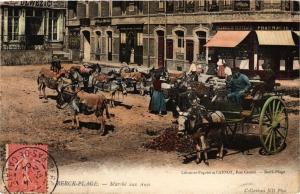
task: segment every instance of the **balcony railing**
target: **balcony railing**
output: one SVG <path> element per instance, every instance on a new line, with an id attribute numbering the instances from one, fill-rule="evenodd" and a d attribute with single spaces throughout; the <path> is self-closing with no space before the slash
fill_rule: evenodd
<path id="1" fill-rule="evenodd" d="M 85 27 L 91 26 L 90 25 L 90 18 L 81 18 L 80 21 L 80 26 Z"/>
<path id="2" fill-rule="evenodd" d="M 79 26 L 80 25 L 80 21 L 77 19 L 70 19 L 68 20 L 67 21 L 67 26 Z"/>
<path id="3" fill-rule="evenodd" d="M 111 23 L 111 18 L 95 18 L 95 25 L 101 26 L 104 25 L 110 25 Z"/>
<path id="4" fill-rule="evenodd" d="M 19 35 L 15 35 L 12 40 L 12 36 L 10 35 L 2 35 L 1 45 L 1 49 L 4 50 L 33 50 L 39 47 L 45 50 L 47 50 L 49 47 L 48 37 L 43 35 Z"/>

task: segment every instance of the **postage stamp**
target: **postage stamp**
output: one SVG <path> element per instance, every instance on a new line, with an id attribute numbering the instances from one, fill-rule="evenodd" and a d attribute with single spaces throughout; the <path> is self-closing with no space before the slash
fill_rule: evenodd
<path id="1" fill-rule="evenodd" d="M 3 165 L 2 178 L 6 189 L 9 193 L 20 192 L 49 193 L 53 192 L 56 186 L 58 179 L 58 169 L 55 161 L 52 156 L 49 155 L 47 145 L 33 145 L 11 144 L 7 144 L 6 147 L 6 161 L 4 167 Z"/>

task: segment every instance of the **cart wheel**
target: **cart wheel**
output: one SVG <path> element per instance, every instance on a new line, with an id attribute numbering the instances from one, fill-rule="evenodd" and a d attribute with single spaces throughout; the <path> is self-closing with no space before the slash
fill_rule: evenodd
<path id="1" fill-rule="evenodd" d="M 280 152 L 285 146 L 285 141 L 287 136 L 288 128 L 288 117 L 285 102 L 284 104 L 283 100 L 277 97 L 271 97 L 269 98 L 268 98 L 266 102 L 265 102 L 260 115 L 259 125 L 260 129 L 260 138 L 263 146 L 268 154 L 274 154 Z"/>

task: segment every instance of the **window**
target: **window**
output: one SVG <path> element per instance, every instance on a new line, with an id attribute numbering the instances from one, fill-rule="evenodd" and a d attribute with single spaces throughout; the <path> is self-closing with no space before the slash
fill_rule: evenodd
<path id="1" fill-rule="evenodd" d="M 167 1 L 166 4 L 166 12 L 169 13 L 173 13 L 174 11 L 174 2 L 172 1 Z"/>
<path id="2" fill-rule="evenodd" d="M 38 17 L 42 17 L 43 15 L 42 14 L 42 10 L 40 9 L 35 9 L 35 16 Z"/>
<path id="3" fill-rule="evenodd" d="M 298 1 L 294 1 L 292 2 L 293 4 L 293 11 L 299 11 L 300 9 L 299 10 L 300 6 L 299 4 L 300 4 Z"/>
<path id="4" fill-rule="evenodd" d="M 75 1 L 68 1 L 68 17 L 71 18 L 76 18 L 77 14 L 77 2 Z"/>
<path id="5" fill-rule="evenodd" d="M 108 5 L 109 3 L 109 16 L 112 16 L 112 1 L 109 1 Z"/>
<path id="6" fill-rule="evenodd" d="M 208 10 L 209 11 L 214 12 L 215 11 L 219 11 L 219 5 L 217 1 L 218 0 L 212 0 L 207 2 Z"/>
<path id="7" fill-rule="evenodd" d="M 143 3 L 145 2 L 141 1 L 138 1 L 137 4 L 138 4 L 138 8 L 139 14 L 142 14 L 143 12 Z"/>
<path id="8" fill-rule="evenodd" d="M 108 39 L 108 52 L 111 53 L 112 51 L 112 32 L 108 31 L 107 33 Z"/>
<path id="9" fill-rule="evenodd" d="M 80 32 L 78 31 L 70 31 L 69 38 L 69 48 L 72 49 L 80 49 Z"/>
<path id="10" fill-rule="evenodd" d="M 126 33 L 122 32 L 120 33 L 120 37 L 121 41 L 120 39 L 121 44 L 125 44 L 126 42 Z"/>
<path id="11" fill-rule="evenodd" d="M 281 9 L 285 11 L 290 11 L 290 1 L 288 0 L 282 0 L 281 3 Z"/>
<path id="12" fill-rule="evenodd" d="M 135 11 L 134 10 L 134 6 L 135 6 L 134 2 L 129 2 L 129 5 L 128 10 L 131 12 Z"/>
<path id="13" fill-rule="evenodd" d="M 196 32 L 199 42 L 199 49 L 198 53 L 199 55 L 198 57 L 201 61 L 201 59 L 205 59 L 206 53 L 206 49 L 204 45 L 206 44 L 206 32 L 202 31 L 197 31 L 199 32 Z"/>
<path id="14" fill-rule="evenodd" d="M 183 12 L 184 10 L 184 1 L 180 0 L 181 1 L 177 1 L 177 11 Z"/>
<path id="15" fill-rule="evenodd" d="M 176 32 L 178 42 L 177 43 L 177 47 L 180 48 L 184 48 L 184 32 L 182 31 L 176 31 L 175 34 Z"/>
<path id="16" fill-rule="evenodd" d="M 255 10 L 262 10 L 263 0 L 256 0 L 255 3 Z"/>
<path id="17" fill-rule="evenodd" d="M 237 11 L 249 11 L 250 9 L 250 0 L 242 0 L 244 1 L 240 0 L 235 0 L 234 3 L 234 10 Z"/>
<path id="18" fill-rule="evenodd" d="M 164 2 L 163 1 L 159 1 L 159 9 L 164 9 Z"/>
<path id="19" fill-rule="evenodd" d="M 19 9 L 9 8 L 8 11 L 8 40 L 18 40 L 19 30 Z"/>
<path id="20" fill-rule="evenodd" d="M 89 16 L 90 18 L 94 18 L 98 16 L 98 2 L 94 1 L 92 1 L 88 3 L 89 12 Z"/>
<path id="21" fill-rule="evenodd" d="M 101 32 L 97 31 L 96 33 L 95 42 L 96 43 L 95 46 L 95 58 L 96 60 L 100 60 L 101 46 Z"/>
<path id="22" fill-rule="evenodd" d="M 26 17 L 33 16 L 34 16 L 33 12 L 33 8 L 27 8 L 26 11 Z"/>
<path id="23" fill-rule="evenodd" d="M 201 11 L 205 10 L 205 1 L 201 0 L 199 0 L 199 8 Z"/>
<path id="24" fill-rule="evenodd" d="M 195 2 L 191 0 L 187 0 L 186 3 L 185 7 L 185 11 L 188 13 L 190 13 L 194 12 L 195 8 L 194 10 L 195 6 Z"/>
<path id="25" fill-rule="evenodd" d="M 137 46 L 143 46 L 143 33 L 137 33 Z"/>
<path id="26" fill-rule="evenodd" d="M 224 4 L 223 9 L 226 10 L 231 10 L 232 8 L 232 0 L 224 0 Z"/>
<path id="27" fill-rule="evenodd" d="M 167 39 L 166 45 L 167 43 L 166 47 L 167 46 L 166 54 L 166 58 L 169 59 L 173 59 L 173 40 L 171 39 Z"/>
<path id="28" fill-rule="evenodd" d="M 57 26 L 58 16 L 58 12 L 56 11 L 49 11 L 49 19 L 48 38 L 50 41 L 57 40 L 58 40 L 57 32 L 58 30 Z"/>
<path id="29" fill-rule="evenodd" d="M 108 52 L 112 52 L 112 38 L 113 37 L 109 36 L 108 41 Z"/>

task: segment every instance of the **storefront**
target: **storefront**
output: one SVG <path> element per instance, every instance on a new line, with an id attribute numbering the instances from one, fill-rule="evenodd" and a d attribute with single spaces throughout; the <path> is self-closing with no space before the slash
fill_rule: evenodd
<path id="1" fill-rule="evenodd" d="M 62 48 L 63 42 L 64 31 L 65 2 L 57 1 L 12 1 L 8 2 L 4 2 L 1 6 L 1 41 L 2 43 L 1 48 L 4 50 L 39 50 L 50 49 L 54 47 L 58 48 Z"/>
<path id="2" fill-rule="evenodd" d="M 128 64 L 137 64 L 141 65 L 143 62 L 143 25 L 141 24 L 138 24 L 134 25 L 119 25 L 118 28 L 120 32 L 120 47 L 119 56 L 120 62 L 125 62 Z"/>
<path id="3" fill-rule="evenodd" d="M 255 31 L 257 36 L 258 42 L 258 61 L 257 65 L 255 69 L 258 70 L 262 70 L 262 63 L 270 63 L 272 68 L 279 77 L 287 77 L 292 76 L 293 72 L 293 51 L 297 48 L 292 37 L 292 31 Z"/>
<path id="4" fill-rule="evenodd" d="M 276 25 L 271 23 L 261 24 L 243 24 L 240 26 L 230 26 L 232 25 L 227 23 L 224 25 L 217 26 L 217 33 L 208 41 L 206 45 L 209 49 L 209 55 L 211 59 L 211 64 L 216 64 L 217 56 L 221 56 L 231 67 L 239 67 L 241 70 L 249 75 L 255 75 L 263 73 L 262 64 L 269 63 L 276 74 L 278 78 L 290 78 L 298 75 L 299 71 L 299 58 L 297 54 L 299 50 L 299 44 L 297 40 L 297 31 L 293 34 L 292 30 L 298 28 L 292 22 L 291 24 L 281 23 Z"/>
<path id="5" fill-rule="evenodd" d="M 218 31 L 214 37 L 208 41 L 205 46 L 209 48 L 209 55 L 211 59 L 211 63 L 216 63 L 218 57 L 222 57 L 230 67 L 239 67 L 240 69 L 253 70 L 253 65 L 254 63 L 252 58 L 252 54 L 254 51 L 253 47 L 250 47 L 254 34 L 250 31 Z"/>

